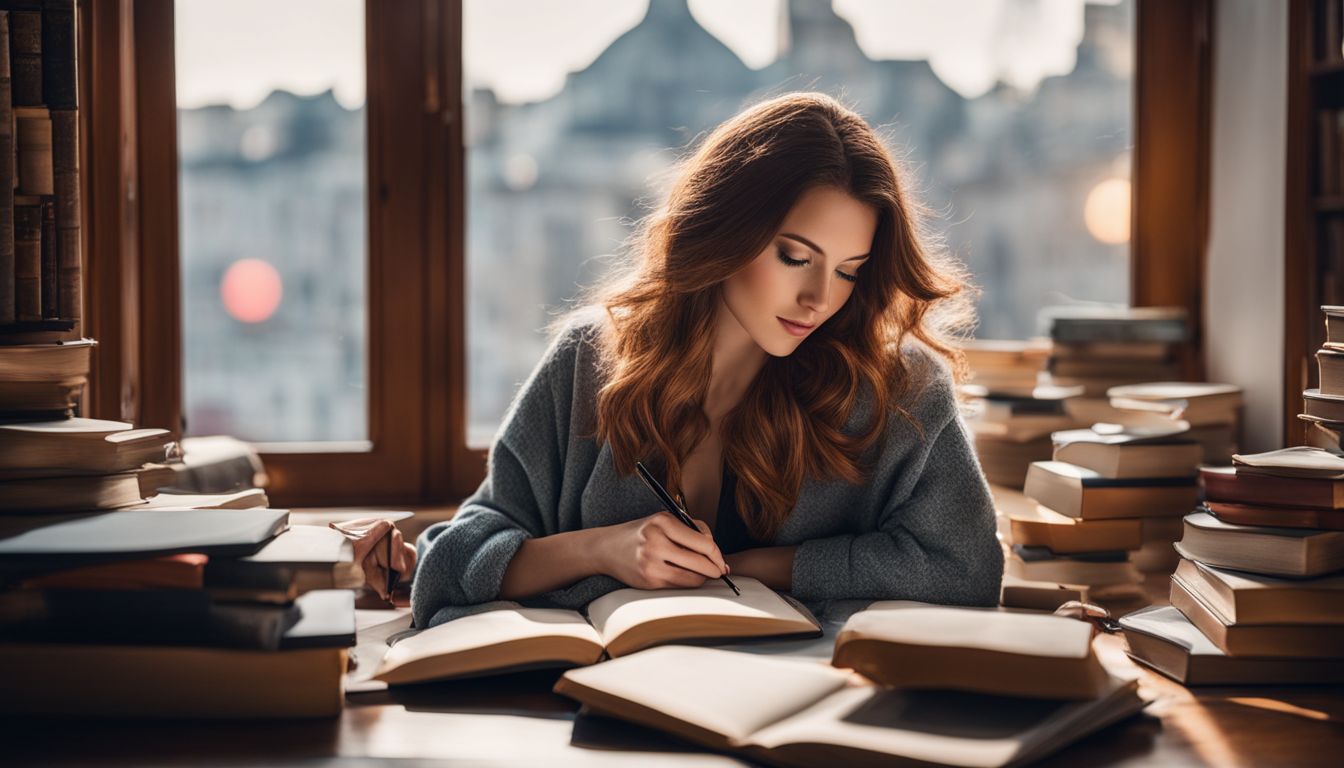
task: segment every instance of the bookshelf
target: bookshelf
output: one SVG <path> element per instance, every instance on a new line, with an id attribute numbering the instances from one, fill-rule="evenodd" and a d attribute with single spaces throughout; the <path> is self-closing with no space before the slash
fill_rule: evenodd
<path id="1" fill-rule="evenodd" d="M 1292 0 L 1290 4 L 1287 79 L 1287 119 L 1288 137 L 1285 183 L 1285 303 L 1284 444 L 1300 445 L 1304 438 L 1302 423 L 1295 416 L 1302 411 L 1302 389 L 1318 386 L 1315 353 L 1325 339 L 1321 304 L 1344 304 L 1344 0 Z"/>
<path id="2" fill-rule="evenodd" d="M 76 33 L 73 0 L 6 0 L 0 3 L 0 156 L 9 160 L 0 163 L 0 344 L 78 338 L 83 301 L 79 163 Z"/>

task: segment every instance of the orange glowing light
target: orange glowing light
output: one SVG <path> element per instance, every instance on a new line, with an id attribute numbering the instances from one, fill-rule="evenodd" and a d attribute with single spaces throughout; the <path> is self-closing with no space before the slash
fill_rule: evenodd
<path id="1" fill-rule="evenodd" d="M 267 262 L 252 257 L 234 262 L 226 271 L 221 282 L 220 293 L 223 304 L 230 316 L 243 323 L 260 323 L 270 318 L 278 307 L 283 295 L 282 280 L 277 270 Z"/>
<path id="2" fill-rule="evenodd" d="M 1087 196 L 1084 208 L 1084 219 L 1087 229 L 1094 238 L 1105 244 L 1120 244 L 1128 242 L 1130 237 L 1131 193 L 1131 183 L 1125 178 L 1112 178 L 1101 182 L 1092 189 Z"/>

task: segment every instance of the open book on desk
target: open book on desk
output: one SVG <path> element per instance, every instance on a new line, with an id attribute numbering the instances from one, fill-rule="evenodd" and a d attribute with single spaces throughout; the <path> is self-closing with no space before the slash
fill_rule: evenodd
<path id="1" fill-rule="evenodd" d="M 573 610 L 523 607 L 494 610 L 456 619 L 404 639 L 391 647 L 373 678 L 393 685 L 551 666 L 579 666 L 597 663 L 605 654 L 614 658 L 662 643 L 822 634 L 818 622 L 804 607 L 749 577 L 735 578 L 742 595 L 734 595 L 724 583 L 715 580 L 695 589 L 675 590 L 618 589 L 588 604 L 585 615 Z"/>
<path id="2" fill-rule="evenodd" d="M 581 669 L 566 671 L 554 691 L 579 701 L 588 711 L 668 732 L 711 749 L 736 752 L 768 764 L 791 766 L 838 765 L 945 765 L 990 768 L 1027 763 L 1055 751 L 1085 735 L 1138 712 L 1145 704 L 1137 693 L 1137 676 L 1112 675 L 1097 698 L 1077 700 L 1026 698 L 947 690 L 906 690 L 880 687 L 858 674 L 819 662 L 766 657 L 712 648 L 673 646 L 653 649 Z"/>

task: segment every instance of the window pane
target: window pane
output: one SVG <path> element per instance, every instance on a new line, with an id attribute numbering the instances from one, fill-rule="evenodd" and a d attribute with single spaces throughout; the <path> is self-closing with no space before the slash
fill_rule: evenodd
<path id="1" fill-rule="evenodd" d="M 938 215 L 931 227 L 971 269 L 982 293 L 980 337 L 1021 338 L 1034 334 L 1038 306 L 1070 300 L 1127 302 L 1134 8 L 1132 2 L 953 0 L 759 0 L 725 3 L 708 0 L 582 0 L 561 4 L 524 0 L 468 0 L 463 8 L 469 186 L 467 218 L 469 442 L 487 446 L 509 400 L 545 348 L 539 329 L 585 284 L 597 279 L 636 218 L 664 191 L 657 186 L 679 147 L 761 97 L 796 90 L 822 90 L 856 106 L 906 161 L 920 199 Z"/>
<path id="2" fill-rule="evenodd" d="M 176 0 L 176 36 L 185 415 L 188 434 L 226 433 L 261 442 L 360 440 L 367 438 L 365 23 L 361 0 L 234 1 Z"/>

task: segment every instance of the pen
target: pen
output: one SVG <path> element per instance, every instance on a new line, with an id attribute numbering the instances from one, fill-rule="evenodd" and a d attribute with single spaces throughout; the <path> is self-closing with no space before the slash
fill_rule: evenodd
<path id="1" fill-rule="evenodd" d="M 695 531 L 699 531 L 690 517 L 672 498 L 641 462 L 637 461 L 636 468 L 642 480 L 658 498 L 667 511 L 672 514 L 688 527 Z M 740 591 L 726 574 L 720 577 L 723 582 L 732 589 L 735 595 L 740 595 Z"/>

